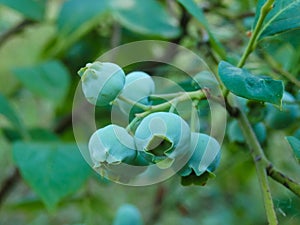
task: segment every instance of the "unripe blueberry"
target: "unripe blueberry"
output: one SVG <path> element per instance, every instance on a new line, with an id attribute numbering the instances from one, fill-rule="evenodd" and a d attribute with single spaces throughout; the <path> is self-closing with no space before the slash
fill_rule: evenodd
<path id="1" fill-rule="evenodd" d="M 285 92 L 283 96 L 283 99 L 282 110 L 279 109 L 270 104 L 267 105 L 267 115 L 265 119 L 266 125 L 274 129 L 283 129 L 289 126 L 297 120 L 299 110 L 299 106 L 296 104 L 292 104 L 295 102 L 295 98 L 289 93 Z"/>
<path id="2" fill-rule="evenodd" d="M 122 127 L 112 124 L 107 126 L 96 131 L 91 137 L 89 141 L 89 147 L 91 158 L 94 163 L 94 166 L 97 167 L 102 163 L 114 164 L 118 164 L 122 162 L 130 164 L 135 158 L 137 153 L 135 146 L 133 137 Z"/>
<path id="3" fill-rule="evenodd" d="M 93 63 L 88 63 L 85 68 L 80 69 L 78 73 L 81 77 L 82 81 L 82 89 L 85 96 L 88 101 L 93 104 L 98 106 L 102 106 L 109 105 L 119 94 L 123 88 L 125 83 L 125 74 L 121 67 L 115 64 L 106 62 L 101 63 L 97 61 Z"/>
<path id="4" fill-rule="evenodd" d="M 125 79 L 125 84 L 124 88 L 120 94 L 123 97 L 129 99 L 134 102 L 138 102 L 143 104 L 146 105 L 150 105 L 149 96 L 154 93 L 155 89 L 155 84 L 152 78 L 147 73 L 140 71 L 136 71 L 128 74 Z M 133 106 L 128 103 L 123 101 L 119 101 L 118 103 L 120 107 L 121 110 L 127 115 L 129 115 L 131 110 L 132 110 Z"/>
<path id="5" fill-rule="evenodd" d="M 230 122 L 228 126 L 228 137 L 231 142 L 245 143 L 246 142 L 242 131 L 239 126 L 238 122 L 235 120 L 231 122 Z M 267 137 L 267 133 L 265 125 L 261 122 L 253 125 L 252 126 L 254 132 L 258 140 L 261 144 L 265 142 Z"/>
<path id="6" fill-rule="evenodd" d="M 118 210 L 116 216 L 114 220 L 113 225 L 143 225 L 143 223 L 141 215 L 138 209 L 134 206 L 129 204 L 124 204 L 126 205 L 122 205 Z"/>
<path id="7" fill-rule="evenodd" d="M 190 135 L 191 137 L 190 129 L 187 123 L 179 116 L 173 113 L 165 112 L 157 112 L 149 115 L 143 119 L 137 128 L 135 135 L 135 140 L 137 148 L 141 153 L 141 155 L 147 159 L 147 160 L 157 164 L 160 168 L 167 168 L 171 166 L 175 160 L 180 158 L 186 155 L 190 148 Z"/>
<path id="8" fill-rule="evenodd" d="M 137 175 L 145 170 L 143 166 L 146 163 L 142 160 L 144 159 L 140 160 L 137 154 L 137 150 L 135 148 L 134 138 L 122 127 L 115 125 L 109 125 L 96 131 L 91 137 L 89 143 L 89 148 L 91 160 L 92 160 L 94 169 L 104 176 L 112 180 L 126 182 L 133 178 Z"/>
<path id="9" fill-rule="evenodd" d="M 184 177 L 192 175 L 200 176 L 206 172 L 212 173 L 217 167 L 219 165 L 221 152 L 220 151 L 220 146 L 218 142 L 213 138 L 205 134 L 197 133 L 193 132 L 191 135 L 191 143 L 190 148 L 193 152 L 191 157 L 184 167 L 180 170 L 179 174 Z"/>

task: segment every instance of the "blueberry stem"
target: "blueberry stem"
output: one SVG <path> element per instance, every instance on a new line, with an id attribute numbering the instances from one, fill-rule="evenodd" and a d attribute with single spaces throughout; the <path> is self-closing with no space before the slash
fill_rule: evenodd
<path id="1" fill-rule="evenodd" d="M 199 103 L 199 99 L 198 101 L 197 99 L 193 101 L 193 103 L 191 113 L 190 126 L 191 132 L 195 132 L 199 131 L 199 125 L 198 127 L 200 120 L 199 122 L 198 111 L 197 107 Z"/>
<path id="2" fill-rule="evenodd" d="M 152 106 L 148 106 L 138 102 L 132 100 L 120 95 L 121 96 L 116 97 L 120 100 L 129 104 L 133 106 L 135 106 L 145 111 L 149 110 L 151 107 Z"/>
<path id="3" fill-rule="evenodd" d="M 187 101 L 200 100 L 206 99 L 206 95 L 204 91 L 202 90 L 196 90 L 198 91 L 186 92 L 182 92 L 181 94 L 174 98 L 166 102 L 156 105 L 152 106 L 147 110 L 145 112 L 136 114 L 136 117 L 143 118 L 150 114 L 154 112 L 163 111 L 168 109 L 174 105 L 175 103 L 177 104 L 181 102 Z"/>

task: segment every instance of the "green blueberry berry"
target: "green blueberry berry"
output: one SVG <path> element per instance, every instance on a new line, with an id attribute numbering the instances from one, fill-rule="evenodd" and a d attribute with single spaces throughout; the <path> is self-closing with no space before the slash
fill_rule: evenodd
<path id="1" fill-rule="evenodd" d="M 143 225 L 143 222 L 142 217 L 139 210 L 133 205 L 129 204 L 123 204 L 118 210 L 114 220 L 113 225 Z"/>
<path id="2" fill-rule="evenodd" d="M 105 162 L 109 164 L 118 164 L 122 162 L 129 163 L 133 161 L 136 156 L 136 152 L 133 137 L 122 127 L 112 124 L 107 126 L 96 131 L 91 137 L 89 141 L 89 148 L 92 159 L 94 162 L 96 167 Z"/>
<path id="3" fill-rule="evenodd" d="M 191 135 L 191 143 L 190 148 L 193 152 L 192 156 L 183 168 L 178 172 L 182 177 L 186 177 L 192 175 L 198 176 L 198 177 L 207 172 L 210 173 L 214 172 L 218 165 L 219 165 L 221 152 L 220 151 L 220 146 L 218 142 L 213 138 L 205 134 L 197 133 L 193 132 Z"/>
<path id="4" fill-rule="evenodd" d="M 261 122 L 259 123 L 258 123 L 254 125 L 253 126 L 254 133 L 255 133 L 260 144 L 261 142 L 261 144 L 264 143 L 267 139 L 267 133 L 265 125 Z"/>
<path id="5" fill-rule="evenodd" d="M 155 92 L 155 84 L 151 76 L 144 72 L 139 71 L 135 71 L 128 74 L 125 79 L 125 84 L 124 88 L 120 94 L 120 96 L 131 100 L 131 101 L 140 103 L 146 105 L 151 105 L 150 101 L 148 97 Z M 133 107 L 132 105 L 128 103 L 123 101 L 119 101 L 118 103 L 121 110 L 127 115 L 131 112 Z"/>
<path id="6" fill-rule="evenodd" d="M 123 179 L 123 181 L 127 181 L 138 174 L 144 171 L 146 169 L 139 165 L 144 164 L 142 160 L 138 160 L 137 151 L 135 148 L 134 138 L 122 127 L 112 124 L 107 126 L 96 131 L 91 137 L 88 145 L 91 159 L 95 170 L 100 172 L 101 175 L 113 180 L 118 180 Z"/>
<path id="7" fill-rule="evenodd" d="M 102 106 L 109 105 L 119 94 L 122 90 L 125 84 L 125 74 L 121 67 L 115 64 L 107 62 L 102 63 L 97 61 L 96 62 L 87 64 L 86 67 L 80 69 L 78 73 L 81 77 L 82 83 L 82 89 L 84 94 L 86 98 L 90 103 L 98 106 Z"/>
<path id="8" fill-rule="evenodd" d="M 135 134 L 135 140 L 137 148 L 142 156 L 147 160 L 157 164 L 161 168 L 168 168 L 172 165 L 175 160 L 180 158 L 186 155 L 190 148 L 190 138 L 191 134 L 189 126 L 181 117 L 173 113 L 165 112 L 157 112 L 149 115 L 143 119 L 137 128 Z"/>
<path id="9" fill-rule="evenodd" d="M 299 111 L 299 106 L 296 104 L 292 104 L 295 102 L 295 98 L 289 93 L 285 92 L 283 96 L 283 99 L 282 110 L 279 109 L 270 104 L 267 105 L 267 114 L 265 118 L 265 122 L 268 127 L 275 129 L 282 129 L 286 128 L 292 124 L 297 120 Z"/>
<path id="10" fill-rule="evenodd" d="M 241 129 L 240 128 L 238 123 L 235 119 L 234 121 L 230 122 L 228 126 L 228 137 L 231 142 L 244 143 L 245 143 L 245 139 Z M 267 137 L 267 133 L 265 125 L 261 122 L 253 125 L 252 126 L 253 129 L 256 136 L 258 140 L 261 144 L 265 142 Z"/>

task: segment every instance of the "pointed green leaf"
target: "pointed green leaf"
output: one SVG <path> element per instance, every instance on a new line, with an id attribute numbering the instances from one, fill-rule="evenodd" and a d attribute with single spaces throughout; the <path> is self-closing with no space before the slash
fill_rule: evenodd
<path id="1" fill-rule="evenodd" d="M 274 6 L 267 16 L 266 17 L 262 28 L 259 35 L 259 39 L 276 34 L 300 27 L 300 19 L 299 15 L 300 9 L 300 0 L 276 0 Z M 257 12 L 255 23 L 256 24 L 260 15 L 260 11 L 262 7 L 267 0 L 259 0 L 257 8 Z"/>
<path id="2" fill-rule="evenodd" d="M 143 2 L 136 0 L 112 0 L 110 2 L 112 11 L 121 24 L 127 28 L 131 30 L 142 34 L 159 36 L 167 38 L 172 38 L 178 36 L 180 32 L 177 22 L 159 2 L 155 0 L 148 0 Z"/>
<path id="3" fill-rule="evenodd" d="M 36 20 L 41 20 L 44 18 L 47 1 L 48 0 L 0 0 L 0 4 L 3 4 L 16 10 L 23 14 L 26 17 Z"/>
<path id="4" fill-rule="evenodd" d="M 108 10 L 107 0 L 84 0 L 86 1 L 78 0 L 68 0 L 70 1 L 65 1 L 58 16 L 57 23 L 58 28 L 59 32 L 59 35 L 64 35 L 62 36 L 80 33 L 84 30 L 88 30 L 95 25 L 100 22 L 100 17 Z"/>
<path id="5" fill-rule="evenodd" d="M 223 58 L 225 58 L 226 54 L 226 53 L 223 47 L 219 41 L 215 38 L 210 29 L 209 25 L 201 8 L 196 4 L 194 0 L 178 0 L 179 3 L 183 5 L 190 14 L 195 17 L 198 21 L 206 30 L 209 36 L 210 42 L 210 43 L 215 51 Z"/>
<path id="6" fill-rule="evenodd" d="M 57 142 L 59 139 L 57 135 L 49 130 L 42 128 L 32 128 L 34 129 L 29 129 L 26 134 L 27 135 L 30 137 L 30 140 L 39 141 L 50 142 Z M 7 139 L 8 140 L 11 142 L 15 142 L 21 140 L 23 138 L 19 132 L 19 129 L 18 131 L 14 129 L 8 128 L 4 128 L 3 131 L 3 133 Z"/>
<path id="7" fill-rule="evenodd" d="M 279 80 L 275 80 L 268 78 L 253 75 L 247 70 L 238 68 L 222 60 L 219 65 L 218 71 L 221 79 L 225 86 L 233 93 L 238 96 L 253 100 L 267 102 L 278 105 L 281 105 L 284 89 L 283 82 Z"/>
<path id="8" fill-rule="evenodd" d="M 294 153 L 296 157 L 299 161 L 300 163 L 300 139 L 297 138 L 293 136 L 290 136 L 286 137 L 286 138 L 292 148 Z"/>
<path id="9" fill-rule="evenodd" d="M 70 76 L 68 71 L 64 65 L 58 61 L 49 61 L 38 65 L 22 68 L 17 68 L 13 70 L 14 73 L 24 86 L 34 93 L 38 95 L 49 99 L 56 103 L 59 103 L 63 101 L 68 91 L 70 80 Z"/>
<path id="10" fill-rule="evenodd" d="M 91 171 L 88 165 L 82 157 L 76 145 L 71 144 L 53 143 L 32 143 L 16 142 L 13 147 L 13 157 L 23 177 L 44 202 L 48 209 L 53 209 L 61 199 L 77 191 L 87 179 Z"/>
<path id="11" fill-rule="evenodd" d="M 33 65 L 40 61 L 40 57 L 45 46 L 48 41 L 54 36 L 55 32 L 55 27 L 51 25 L 39 24 L 27 28 L 22 32 L 17 35 L 12 36 L 5 42 L 1 45 L 0 52 L 0 91 L 6 94 L 10 94 L 16 91 L 16 88 L 18 88 L 18 81 L 12 73 L 13 68 L 26 66 Z"/>

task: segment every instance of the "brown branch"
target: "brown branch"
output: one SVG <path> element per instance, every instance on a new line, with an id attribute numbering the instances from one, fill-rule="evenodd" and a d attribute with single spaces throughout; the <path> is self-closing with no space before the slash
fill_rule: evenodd
<path id="1" fill-rule="evenodd" d="M 2 184 L 1 188 L 0 189 L 0 207 L 4 201 L 5 200 L 7 196 L 12 190 L 16 185 L 20 179 L 20 174 L 17 168 L 15 168 L 12 174 L 6 178 Z"/>
<path id="2" fill-rule="evenodd" d="M 296 195 L 299 197 L 300 197 L 300 183 L 298 183 L 286 175 L 279 171 L 270 163 L 268 167 L 266 168 L 267 174 L 270 177 L 274 180 L 281 184 L 291 191 Z"/>
<path id="3" fill-rule="evenodd" d="M 23 20 L 23 21 L 10 29 L 6 32 L 0 36 L 0 46 L 6 42 L 4 41 L 6 41 L 12 36 L 20 32 L 26 27 L 29 25 L 34 24 L 35 22 L 31 20 Z"/>
<path id="4" fill-rule="evenodd" d="M 299 197 L 300 197 L 300 183 L 294 180 L 285 174 L 276 169 L 270 161 L 266 158 L 264 154 L 262 155 L 257 155 L 255 158 L 255 162 L 262 161 L 266 165 L 265 169 L 268 176 L 291 191 L 292 192 Z M 231 117 L 235 118 L 239 118 L 241 113 L 239 109 L 232 106 L 228 102 L 226 97 L 225 99 L 225 103 L 226 101 L 225 107 Z M 251 154 L 253 154 L 253 148 L 250 149 Z"/>
<path id="5" fill-rule="evenodd" d="M 151 225 L 155 224 L 160 218 L 163 210 L 162 209 L 163 202 L 166 194 L 166 191 L 164 187 L 162 186 L 158 186 L 158 189 L 157 189 L 153 205 L 153 211 L 147 223 L 145 224 Z"/>

